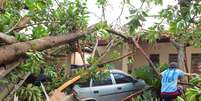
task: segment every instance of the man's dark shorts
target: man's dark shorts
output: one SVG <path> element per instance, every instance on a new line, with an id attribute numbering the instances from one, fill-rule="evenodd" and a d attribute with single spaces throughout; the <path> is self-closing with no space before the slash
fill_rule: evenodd
<path id="1" fill-rule="evenodd" d="M 178 91 L 172 92 L 161 92 L 161 98 L 165 101 L 172 101 L 172 100 L 177 98 L 177 96 L 180 96 L 182 92 L 182 90 L 180 89 L 176 90 Z"/>

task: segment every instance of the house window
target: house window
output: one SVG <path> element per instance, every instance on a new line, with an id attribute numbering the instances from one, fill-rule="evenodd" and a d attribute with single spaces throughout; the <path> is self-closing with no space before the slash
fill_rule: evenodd
<path id="1" fill-rule="evenodd" d="M 169 54 L 169 63 L 173 62 L 177 62 L 178 58 L 178 54 Z"/>
<path id="2" fill-rule="evenodd" d="M 201 54 L 191 54 L 191 72 L 198 73 L 199 71 L 199 70 L 198 66 L 201 65 Z"/>
<path id="3" fill-rule="evenodd" d="M 159 54 L 150 54 L 150 56 L 149 56 L 151 60 L 155 65 L 159 64 Z"/>

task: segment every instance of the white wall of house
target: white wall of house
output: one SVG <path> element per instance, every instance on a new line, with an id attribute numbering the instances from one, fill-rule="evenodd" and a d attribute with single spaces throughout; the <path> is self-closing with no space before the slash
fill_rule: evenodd
<path id="1" fill-rule="evenodd" d="M 75 52 L 71 54 L 71 64 L 80 65 L 84 65 L 83 61 L 79 52 Z M 91 55 L 91 53 L 84 53 L 84 58 L 85 64 L 89 64 L 87 60 Z"/>

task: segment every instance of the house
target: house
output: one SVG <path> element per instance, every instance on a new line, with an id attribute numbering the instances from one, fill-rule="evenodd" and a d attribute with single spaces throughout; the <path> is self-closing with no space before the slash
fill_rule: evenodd
<path id="1" fill-rule="evenodd" d="M 176 49 L 169 40 L 168 38 L 161 38 L 161 39 L 156 42 L 158 43 L 153 44 L 149 44 L 145 42 L 140 42 L 140 44 L 145 51 L 149 56 L 152 61 L 156 64 L 168 64 L 171 62 L 177 62 L 177 51 Z M 133 69 L 139 67 L 146 65 L 149 65 L 148 61 L 145 58 L 141 53 L 140 51 L 136 49 L 134 54 L 133 55 L 125 58 L 124 59 L 113 62 L 112 63 L 114 68 L 122 70 L 126 72 L 132 72 Z M 186 49 L 187 63 L 188 71 L 191 72 L 199 72 L 199 64 L 201 68 L 201 48 L 196 48 L 192 46 L 188 46 Z M 125 43 L 117 47 L 112 47 L 110 52 L 107 54 L 106 55 L 103 61 L 104 62 L 111 60 L 111 51 L 118 51 L 120 56 L 124 55 L 132 51 L 130 47 L 134 44 L 128 43 L 130 44 Z M 76 67 L 80 67 L 84 65 L 83 61 L 79 53 L 78 52 L 74 52 L 76 53 L 71 54 L 71 64 Z M 101 56 L 104 52 L 106 45 L 107 47 L 108 42 L 104 40 L 99 40 L 97 51 L 98 49 L 97 55 Z M 91 51 L 90 53 L 89 51 L 84 53 L 85 55 L 85 63 L 88 64 L 87 59 L 88 58 L 91 56 Z M 131 58 L 135 61 L 131 64 L 128 64 L 128 59 Z M 184 67 L 179 67 L 183 70 L 186 71 L 184 65 L 182 66 Z"/>
<path id="2" fill-rule="evenodd" d="M 158 43 L 153 44 L 149 44 L 145 42 L 140 42 L 140 44 L 145 51 L 149 56 L 152 61 L 157 64 L 168 64 L 171 62 L 177 62 L 177 51 L 176 49 L 169 40 L 168 38 L 161 38 L 161 39 L 156 42 Z M 140 67 L 145 65 L 149 65 L 148 61 L 145 58 L 137 48 L 133 56 L 132 57 L 128 57 L 118 61 L 114 62 L 115 68 L 120 69 L 127 72 L 131 72 L 133 69 L 134 68 Z M 201 68 L 201 48 L 196 48 L 192 46 L 188 46 L 186 49 L 187 63 L 188 71 L 191 72 L 199 72 Z M 122 55 L 126 54 L 132 50 L 128 47 L 132 46 L 132 44 L 130 44 L 124 43 L 121 48 L 117 49 L 121 54 Z M 132 58 L 134 59 L 134 63 L 127 65 L 128 58 Z M 100 46 L 99 47 L 99 51 L 100 51 L 106 46 L 102 45 Z M 184 65 L 182 66 L 184 67 L 179 67 L 183 70 L 186 71 Z"/>

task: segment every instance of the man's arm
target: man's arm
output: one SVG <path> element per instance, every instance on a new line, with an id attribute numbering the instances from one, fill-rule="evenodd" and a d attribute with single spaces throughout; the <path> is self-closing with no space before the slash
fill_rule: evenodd
<path id="1" fill-rule="evenodd" d="M 196 76 L 198 74 L 194 73 L 184 73 L 185 76 Z"/>

